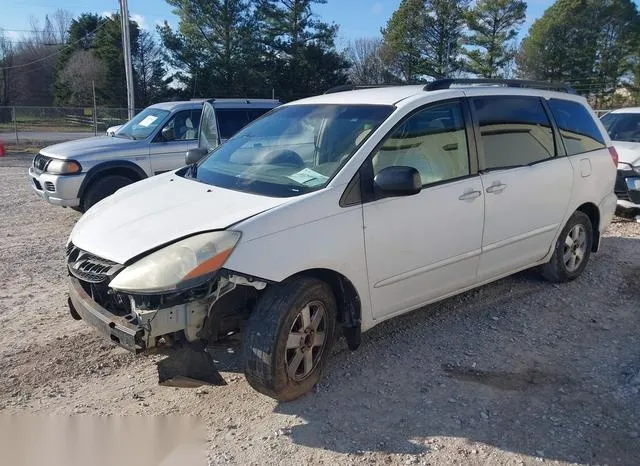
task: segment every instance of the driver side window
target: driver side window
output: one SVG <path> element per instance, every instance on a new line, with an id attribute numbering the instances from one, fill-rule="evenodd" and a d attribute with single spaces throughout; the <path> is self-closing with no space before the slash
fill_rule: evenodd
<path id="1" fill-rule="evenodd" d="M 430 184 L 462 177 L 469 175 L 469 165 L 468 148 L 462 109 L 460 101 L 454 101 L 431 106 L 415 113 L 398 126 L 387 138 L 372 159 L 374 176 L 383 169 L 392 166 L 409 166 L 417 169 L 420 174 L 423 186 Z"/>
<path id="2" fill-rule="evenodd" d="M 165 126 L 165 128 L 169 128 L 173 130 L 174 138 L 173 140 L 179 141 L 196 140 L 198 136 L 198 130 L 201 114 L 201 110 L 186 110 L 177 112 Z"/>

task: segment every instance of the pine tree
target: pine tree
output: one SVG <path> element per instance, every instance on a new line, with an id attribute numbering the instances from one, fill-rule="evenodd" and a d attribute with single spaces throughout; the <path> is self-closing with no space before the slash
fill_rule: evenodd
<path id="1" fill-rule="evenodd" d="M 518 32 L 516 28 L 524 22 L 527 7 L 524 0 L 479 0 L 467 15 L 469 33 L 466 43 L 470 48 L 465 52 L 467 57 L 466 69 L 475 74 L 489 78 L 504 76 L 505 68 L 512 62 L 516 53 L 512 43 Z"/>

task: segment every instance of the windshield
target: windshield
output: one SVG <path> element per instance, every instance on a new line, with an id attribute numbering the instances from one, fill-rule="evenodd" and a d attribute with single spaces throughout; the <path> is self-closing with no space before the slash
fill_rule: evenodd
<path id="1" fill-rule="evenodd" d="M 277 197 L 288 197 L 303 194 L 323 188 L 380 123 L 392 113 L 394 106 L 316 104 L 312 105 L 297 105 L 282 107 L 246 127 L 225 143 L 209 154 L 196 168 L 188 170 L 185 175 L 205 183 L 225 188 Z"/>
<path id="2" fill-rule="evenodd" d="M 640 113 L 608 113 L 601 118 L 601 120 L 612 140 L 634 142 L 640 142 Z"/>
<path id="3" fill-rule="evenodd" d="M 116 137 L 122 137 L 132 139 L 146 139 L 158 126 L 162 124 L 170 112 L 169 111 L 152 108 L 146 108 L 132 119 L 121 127 L 115 134 Z"/>

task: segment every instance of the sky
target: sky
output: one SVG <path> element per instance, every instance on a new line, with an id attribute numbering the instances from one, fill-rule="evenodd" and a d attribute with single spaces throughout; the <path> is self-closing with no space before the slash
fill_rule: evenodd
<path id="1" fill-rule="evenodd" d="M 392 13 L 398 6 L 401 0 L 328 0 L 325 5 L 314 5 L 314 10 L 322 21 L 339 24 L 337 43 L 338 48 L 343 49 L 351 40 L 361 37 L 375 37 L 380 35 L 380 29 L 385 26 Z M 0 28 L 5 30 L 11 40 L 18 40 L 21 35 L 28 34 L 31 28 L 31 18 L 35 18 L 42 25 L 46 14 L 51 14 L 58 8 L 70 11 L 74 16 L 84 12 L 104 13 L 117 12 L 119 8 L 119 0 L 13 0 L 4 0 L 0 17 Z M 132 19 L 136 20 L 142 28 L 153 31 L 156 25 L 166 20 L 175 27 L 178 18 L 172 13 L 172 7 L 162 0 L 129 0 L 129 9 Z M 520 32 L 520 39 L 524 36 L 532 22 L 543 14 L 544 10 L 553 4 L 553 0 L 532 0 L 528 2 L 527 19 Z"/>

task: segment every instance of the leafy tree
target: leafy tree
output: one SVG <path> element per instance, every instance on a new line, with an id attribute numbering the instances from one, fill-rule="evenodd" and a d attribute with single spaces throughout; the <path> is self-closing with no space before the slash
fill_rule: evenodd
<path id="1" fill-rule="evenodd" d="M 438 78 L 454 75 L 461 69 L 463 64 L 461 59 L 463 30 L 466 13 L 470 0 L 403 0 L 388 22 L 387 26 L 382 32 L 385 44 L 384 58 L 404 82 L 416 82 L 428 76 Z"/>
<path id="2" fill-rule="evenodd" d="M 402 0 L 398 8 L 392 15 L 382 32 L 384 44 L 382 55 L 384 62 L 389 66 L 393 73 L 403 81 L 410 83 L 418 81 L 424 73 L 425 66 L 423 57 L 425 46 L 423 34 L 426 26 L 426 16 L 423 0 Z"/>
<path id="3" fill-rule="evenodd" d="M 346 59 L 335 50 L 335 38 L 338 28 L 335 24 L 330 25 L 317 19 L 312 10 L 312 4 L 324 4 L 327 0 L 256 0 L 256 10 L 267 67 L 266 72 L 269 77 L 269 82 L 281 98 L 287 100 L 324 92 L 327 88 L 347 82 L 346 71 L 349 65 Z"/>
<path id="4" fill-rule="evenodd" d="M 12 85 L 14 58 L 15 53 L 13 45 L 2 29 L 0 29 L 0 106 L 6 106 L 11 102 Z M 1 115 L 2 119 L 4 120 L 4 115 Z"/>
<path id="5" fill-rule="evenodd" d="M 166 97 L 168 89 L 167 87 L 172 78 L 164 78 L 167 74 L 163 58 L 162 51 L 150 33 L 143 31 L 139 34 L 138 45 L 136 52 L 133 56 L 133 68 L 136 87 L 135 91 L 136 103 L 137 107 L 145 107 Z"/>
<path id="6" fill-rule="evenodd" d="M 481 76 L 490 78 L 504 76 L 516 53 L 510 45 L 517 35 L 517 27 L 525 21 L 526 7 L 525 0 L 479 0 L 467 15 L 467 22 L 470 33 L 466 42 L 471 48 L 466 51 L 467 60 L 466 67 L 468 71 Z"/>
<path id="7" fill-rule="evenodd" d="M 249 0 L 166 0 L 175 8 L 174 12 L 179 18 L 179 26 L 177 31 L 173 31 L 167 23 L 157 29 L 167 50 L 171 65 L 180 71 L 175 74 L 176 80 L 192 89 L 192 95 L 213 96 L 245 96 L 263 81 L 256 75 L 260 70 L 260 48 L 256 34 L 256 25 Z"/>
<path id="8" fill-rule="evenodd" d="M 103 24 L 95 31 L 92 50 L 96 57 L 101 60 L 106 70 L 104 85 L 96 91 L 102 103 L 116 107 L 126 107 L 127 101 L 126 75 L 124 65 L 124 57 L 120 15 L 114 14 L 104 20 Z M 135 21 L 130 21 L 129 30 L 132 55 L 136 55 L 138 48 L 138 40 L 140 29 Z"/>
<path id="9" fill-rule="evenodd" d="M 463 62 L 460 58 L 462 51 L 463 28 L 465 24 L 465 19 L 470 0 L 425 0 L 426 11 L 424 37 L 426 48 L 424 52 L 426 74 L 436 78 L 440 78 L 455 75 L 463 66 Z"/>
<path id="10" fill-rule="evenodd" d="M 639 19 L 637 8 L 630 0 L 559 0 L 545 11 L 544 15 L 533 24 L 522 44 L 518 59 L 519 68 L 522 75 L 529 78 L 570 82 L 583 94 L 594 94 L 597 100 L 606 94 L 612 93 L 619 83 L 622 76 L 632 69 L 632 57 L 637 56 Z"/>
<path id="11" fill-rule="evenodd" d="M 546 10 L 542 17 L 534 22 L 522 44 L 519 59 L 519 68 L 524 75 L 535 79 L 565 81 L 582 82 L 589 80 L 593 71 L 597 49 L 598 29 L 596 25 L 596 13 L 591 0 L 559 0 Z"/>
<path id="12" fill-rule="evenodd" d="M 56 67 L 56 76 L 54 84 L 54 103 L 58 105 L 63 105 L 67 104 L 71 101 L 73 93 L 73 89 L 69 87 L 69 83 L 60 79 L 60 75 L 75 52 L 82 50 L 86 51 L 94 48 L 94 42 L 95 34 L 98 29 L 106 20 L 95 14 L 85 13 L 72 20 L 69 26 L 67 36 L 67 42 L 58 56 Z"/>
<path id="13" fill-rule="evenodd" d="M 612 94 L 618 86 L 620 78 L 627 73 L 633 70 L 635 62 L 638 56 L 638 48 L 640 44 L 640 17 L 635 4 L 630 0 L 611 0 L 596 2 L 599 22 L 599 33 L 598 47 L 594 72 L 596 82 L 600 83 L 598 97 L 604 94 Z"/>

